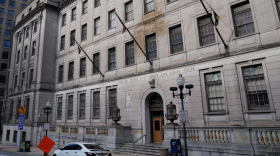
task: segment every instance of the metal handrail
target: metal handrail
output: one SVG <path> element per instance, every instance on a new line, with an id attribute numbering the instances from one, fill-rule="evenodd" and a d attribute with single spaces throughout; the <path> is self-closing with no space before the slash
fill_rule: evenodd
<path id="1" fill-rule="evenodd" d="M 144 137 L 147 135 L 142 135 L 142 136 L 135 140 L 133 143 L 134 155 L 135 153 L 135 143 L 136 143 Z"/>

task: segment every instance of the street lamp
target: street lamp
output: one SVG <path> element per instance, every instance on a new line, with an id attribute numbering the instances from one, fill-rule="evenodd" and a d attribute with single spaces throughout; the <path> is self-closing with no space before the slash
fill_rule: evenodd
<path id="1" fill-rule="evenodd" d="M 184 110 L 184 106 L 183 101 L 186 96 L 191 96 L 191 90 L 194 86 L 191 84 L 189 84 L 185 85 L 186 89 L 189 89 L 189 92 L 184 94 L 183 91 L 184 86 L 185 82 L 185 80 L 182 76 L 182 75 L 181 73 L 177 79 L 177 82 L 178 88 L 176 87 L 170 87 L 170 90 L 173 91 L 173 98 L 178 97 L 180 97 L 181 102 L 182 110 Z M 184 140 L 185 152 L 185 156 L 188 156 L 187 144 L 186 137 L 186 132 L 185 123 L 183 123 Z M 178 90 L 179 87 L 180 93 L 175 95 L 175 93 L 174 92 Z"/>
<path id="2" fill-rule="evenodd" d="M 113 109 L 112 120 L 116 122 L 112 124 L 113 125 L 118 125 L 118 123 L 117 122 L 120 121 L 121 117 L 120 114 L 120 110 L 117 106 Z"/>
<path id="3" fill-rule="evenodd" d="M 171 121 L 171 123 L 166 124 L 168 125 L 178 125 L 173 122 L 173 121 L 178 119 L 178 114 L 176 114 L 176 106 L 171 100 L 170 105 L 169 103 L 166 107 L 167 111 L 167 114 L 165 114 L 166 119 Z"/>
<path id="4" fill-rule="evenodd" d="M 20 73 L 19 76 L 18 74 L 19 78 L 21 78 L 23 81 L 22 80 L 23 84 L 22 91 L 21 104 L 21 108 L 23 105 L 24 101 L 24 97 L 25 85 L 24 84 L 26 83 L 25 78 L 21 77 Z M 20 145 L 21 141 L 21 129 L 19 133 L 18 144 L 17 151 L 20 152 L 21 144 Z M 10 72 L 11 72 L 15 73 L 16 72 L 10 69 L 5 69 L 5 71 Z"/>
<path id="5" fill-rule="evenodd" d="M 47 116 L 47 124 L 48 122 L 48 117 L 50 113 L 51 115 L 52 108 L 50 107 L 51 105 L 49 101 L 46 103 L 46 107 L 42 109 L 44 110 L 44 112 Z M 46 136 L 47 138 L 47 134 L 48 130 L 46 130 Z M 44 155 L 48 155 L 48 154 L 44 152 Z M 45 126 L 45 128 L 50 126 L 48 125 L 49 126 Z"/>

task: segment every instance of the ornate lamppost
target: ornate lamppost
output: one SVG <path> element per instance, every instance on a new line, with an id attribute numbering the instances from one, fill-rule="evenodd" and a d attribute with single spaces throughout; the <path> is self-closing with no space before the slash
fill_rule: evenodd
<path id="1" fill-rule="evenodd" d="M 176 87 L 170 87 L 170 90 L 173 91 L 173 97 L 173 98 L 178 97 L 180 97 L 182 110 L 184 110 L 184 103 L 183 101 L 186 96 L 191 96 L 191 90 L 194 86 L 191 84 L 189 84 L 185 85 L 185 88 L 190 90 L 189 91 L 189 92 L 184 94 L 183 91 L 185 82 L 185 80 L 182 76 L 182 75 L 181 73 L 177 79 L 177 82 L 178 88 Z M 188 156 L 187 144 L 186 137 L 186 132 L 185 123 L 183 123 L 183 127 L 184 139 L 185 152 L 185 156 Z M 179 87 L 180 92 L 179 94 L 175 94 L 174 92 L 178 90 Z"/>
<path id="2" fill-rule="evenodd" d="M 48 122 L 48 117 L 50 113 L 51 115 L 52 108 L 50 107 L 51 105 L 49 101 L 46 103 L 46 107 L 42 109 L 44 110 L 44 112 L 47 116 L 47 124 Z M 46 137 L 47 135 L 48 129 L 47 131 L 46 129 Z M 48 154 L 44 152 L 44 155 L 48 155 Z"/>
<path id="3" fill-rule="evenodd" d="M 168 125 L 178 125 L 172 121 L 177 120 L 179 115 L 177 114 L 176 113 L 176 106 L 172 101 L 166 106 L 167 114 L 165 114 L 166 119 L 171 121 L 171 123 L 166 124 Z"/>
<path id="4" fill-rule="evenodd" d="M 120 114 L 120 110 L 117 106 L 113 109 L 112 120 L 116 122 L 114 123 L 111 125 L 115 125 L 121 125 L 117 123 L 119 120 L 120 122 L 121 117 Z"/>

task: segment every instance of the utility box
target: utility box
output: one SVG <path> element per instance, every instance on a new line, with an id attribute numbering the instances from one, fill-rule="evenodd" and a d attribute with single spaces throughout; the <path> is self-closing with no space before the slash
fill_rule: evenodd
<path id="1" fill-rule="evenodd" d="M 170 142 L 171 150 L 171 154 L 176 154 L 176 156 L 178 156 L 179 153 L 181 156 L 182 151 L 180 139 L 171 139 Z"/>
<path id="2" fill-rule="evenodd" d="M 30 148 L 31 146 L 30 141 L 24 141 L 23 144 L 23 149 L 22 147 L 23 151 L 24 152 L 30 152 Z"/>

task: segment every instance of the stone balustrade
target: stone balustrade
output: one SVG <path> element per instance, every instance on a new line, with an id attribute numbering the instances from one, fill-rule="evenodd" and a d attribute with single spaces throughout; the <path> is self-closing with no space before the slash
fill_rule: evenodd
<path id="1" fill-rule="evenodd" d="M 256 142 L 261 145 L 280 145 L 279 136 L 280 138 L 280 127 L 278 130 L 274 129 L 276 130 L 270 129 L 265 129 L 253 130 L 253 131 L 255 135 Z"/>

